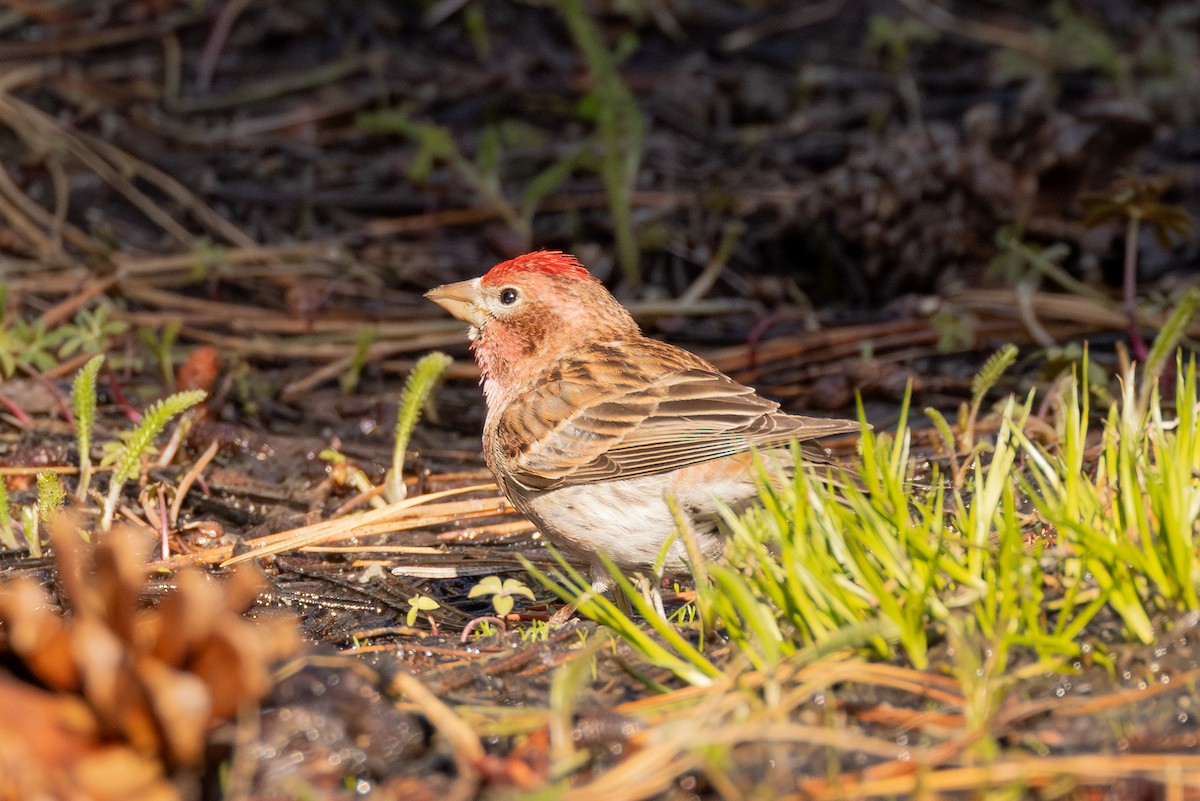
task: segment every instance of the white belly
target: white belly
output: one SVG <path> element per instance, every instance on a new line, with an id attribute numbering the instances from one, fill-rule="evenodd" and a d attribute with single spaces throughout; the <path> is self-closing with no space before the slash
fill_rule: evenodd
<path id="1" fill-rule="evenodd" d="M 665 540 L 675 532 L 676 524 L 664 496 L 670 485 L 669 476 L 655 475 L 644 477 L 567 487 L 537 494 L 524 500 L 523 509 L 550 541 L 577 557 L 596 563 L 595 552 L 603 552 L 622 568 L 628 570 L 648 569 L 654 564 Z M 731 481 L 725 486 L 708 486 L 703 497 L 676 496 L 682 507 L 688 511 L 702 551 L 709 557 L 718 557 L 723 547 L 717 528 L 717 514 L 714 495 L 734 504 L 755 491 L 748 480 Z M 687 555 L 683 542 L 677 538 L 669 550 L 664 566 L 668 573 L 685 572 Z"/>

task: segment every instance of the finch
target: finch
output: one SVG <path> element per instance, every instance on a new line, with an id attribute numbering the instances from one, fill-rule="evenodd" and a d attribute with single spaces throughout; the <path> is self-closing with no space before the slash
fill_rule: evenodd
<path id="1" fill-rule="evenodd" d="M 497 264 L 482 277 L 437 287 L 425 295 L 468 325 L 471 347 L 480 368 L 487 409 L 483 438 L 483 454 L 505 497 L 568 556 L 588 563 L 594 580 L 601 580 L 597 554 L 604 553 L 625 571 L 640 571 L 652 566 L 677 524 L 666 498 L 672 495 L 688 518 L 706 557 L 718 556 L 723 542 L 718 528 L 719 502 L 736 508 L 758 496 L 751 450 L 783 469 L 794 469 L 787 443 L 858 430 L 857 422 L 791 415 L 689 351 L 644 336 L 628 311 L 572 255 L 542 250 Z M 685 572 L 686 548 L 676 539 L 663 566 L 669 574 Z"/>

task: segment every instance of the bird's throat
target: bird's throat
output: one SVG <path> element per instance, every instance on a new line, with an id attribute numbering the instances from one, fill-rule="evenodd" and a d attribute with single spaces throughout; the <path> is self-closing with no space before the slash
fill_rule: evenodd
<path id="1" fill-rule="evenodd" d="M 537 351 L 531 348 L 531 343 L 517 332 L 494 324 L 477 330 L 471 342 L 471 348 L 481 372 L 481 381 L 486 399 L 490 407 L 518 394 L 527 383 L 537 377 L 540 359 L 535 358 Z"/>

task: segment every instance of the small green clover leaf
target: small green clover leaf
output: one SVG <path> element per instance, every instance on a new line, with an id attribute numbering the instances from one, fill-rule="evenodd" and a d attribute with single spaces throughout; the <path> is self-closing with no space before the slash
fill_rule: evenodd
<path id="1" fill-rule="evenodd" d="M 514 605 L 514 596 L 521 595 L 531 600 L 535 599 L 533 592 L 519 579 L 511 578 L 502 581 L 498 576 L 492 575 L 484 578 L 470 590 L 468 597 L 473 598 L 488 595 L 492 596 L 492 603 L 497 615 L 503 618 L 511 611 Z"/>
<path id="2" fill-rule="evenodd" d="M 406 619 L 407 623 L 410 627 L 415 625 L 417 619 L 421 612 L 427 612 L 441 607 L 436 600 L 422 594 L 418 594 L 407 599 L 410 606 Z"/>

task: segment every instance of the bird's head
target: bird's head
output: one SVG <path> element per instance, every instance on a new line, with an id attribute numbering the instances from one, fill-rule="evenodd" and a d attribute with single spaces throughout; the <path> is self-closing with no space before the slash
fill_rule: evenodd
<path id="1" fill-rule="evenodd" d="M 495 391 L 516 391 L 567 355 L 596 342 L 621 341 L 641 333 L 630 314 L 574 257 L 557 251 L 535 251 L 498 264 L 481 277 L 438 287 L 425 295 L 470 326 L 469 335 L 478 362 L 483 372 L 489 401 Z"/>

